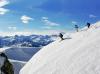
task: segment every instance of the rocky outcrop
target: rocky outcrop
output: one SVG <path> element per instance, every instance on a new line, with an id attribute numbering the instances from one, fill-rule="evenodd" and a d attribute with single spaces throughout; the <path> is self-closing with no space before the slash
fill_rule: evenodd
<path id="1" fill-rule="evenodd" d="M 0 56 L 1 57 L 5 58 L 4 59 L 3 65 L 2 65 L 0 69 L 1 69 L 1 74 L 14 74 L 14 71 L 13 66 L 8 59 L 8 57 L 3 53 L 1 53 Z"/>

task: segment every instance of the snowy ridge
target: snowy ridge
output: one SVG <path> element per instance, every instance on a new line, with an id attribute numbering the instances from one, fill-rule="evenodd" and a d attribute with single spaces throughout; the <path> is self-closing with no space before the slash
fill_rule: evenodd
<path id="1" fill-rule="evenodd" d="M 71 34 L 70 37 L 72 37 L 67 39 L 67 37 L 64 41 L 60 41 L 58 40 L 48 45 L 42 49 L 34 56 L 33 57 L 24 67 L 24 68 L 21 69 L 20 74 L 100 74 L 100 44 L 99 46 L 100 42 L 100 22 L 97 22 L 97 23 L 93 25 L 90 29 L 86 30 L 76 33 Z"/>

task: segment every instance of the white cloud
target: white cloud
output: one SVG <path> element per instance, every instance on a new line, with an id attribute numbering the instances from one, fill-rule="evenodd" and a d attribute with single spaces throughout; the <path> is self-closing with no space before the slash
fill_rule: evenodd
<path id="1" fill-rule="evenodd" d="M 50 26 L 59 26 L 60 24 L 53 22 L 48 19 L 48 17 L 42 17 L 42 23 L 43 21 L 45 25 Z"/>
<path id="2" fill-rule="evenodd" d="M 56 35 L 55 34 L 57 35 L 62 32 L 66 33 L 66 31 L 64 30 L 41 30 L 43 31 L 37 30 L 30 30 L 18 31 L 4 32 L 0 30 L 0 36 L 7 36 L 20 35 L 26 35 L 26 36 L 34 34 L 41 35 L 54 35 L 52 34 Z M 96 28 L 100 27 L 100 21 L 97 22 L 93 24 L 95 27 Z"/>
<path id="3" fill-rule="evenodd" d="M 48 17 L 42 17 L 43 20 L 48 20 Z"/>
<path id="4" fill-rule="evenodd" d="M 18 27 L 10 26 L 7 28 L 10 30 L 16 30 L 17 28 Z"/>
<path id="5" fill-rule="evenodd" d="M 0 31 L 0 36 L 8 36 L 21 35 L 25 35 L 26 36 L 34 34 L 41 35 L 53 35 L 58 34 L 62 32 L 66 32 L 67 31 L 59 30 L 41 30 L 43 31 L 37 30 L 29 30 L 19 31 L 15 30 L 17 31 L 11 31 L 7 32 L 9 31 L 6 32 Z"/>
<path id="6" fill-rule="evenodd" d="M 6 0 L 0 0 L 0 7 L 2 7 L 10 3 Z"/>
<path id="7" fill-rule="evenodd" d="M 20 35 L 24 35 L 29 36 L 27 35 L 32 35 L 32 32 L 27 32 L 17 31 L 15 32 L 0 32 L 0 36 L 9 36 Z"/>
<path id="8" fill-rule="evenodd" d="M 10 3 L 6 0 L 0 0 L 0 15 L 3 15 L 10 10 L 4 8 L 2 7 L 6 5 Z"/>
<path id="9" fill-rule="evenodd" d="M 34 20 L 34 19 L 28 16 L 24 15 L 22 16 L 21 17 L 21 21 L 26 24 L 30 22 L 28 21 Z"/>
<path id="10" fill-rule="evenodd" d="M 45 29 L 52 29 L 52 27 L 50 26 L 45 26 L 41 28 Z"/>
<path id="11" fill-rule="evenodd" d="M 45 30 L 44 29 L 43 34 L 52 35 L 58 35 L 60 33 L 67 32 L 63 30 Z"/>
<path id="12" fill-rule="evenodd" d="M 72 24 L 77 24 L 77 22 L 76 21 L 72 21 Z"/>
<path id="13" fill-rule="evenodd" d="M 9 10 L 4 8 L 0 8 L 0 15 L 4 15 L 5 13 L 9 11 Z"/>
<path id="14" fill-rule="evenodd" d="M 89 18 L 96 18 L 98 16 L 96 16 L 92 14 L 91 15 L 90 13 Z"/>

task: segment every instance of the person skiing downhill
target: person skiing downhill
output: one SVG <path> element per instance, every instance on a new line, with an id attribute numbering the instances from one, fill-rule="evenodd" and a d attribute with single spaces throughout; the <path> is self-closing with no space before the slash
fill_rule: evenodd
<path id="1" fill-rule="evenodd" d="M 90 23 L 87 23 L 87 27 L 90 28 Z"/>
<path id="2" fill-rule="evenodd" d="M 78 25 L 75 25 L 75 28 L 78 33 L 78 27 L 79 29 Z"/>
<path id="3" fill-rule="evenodd" d="M 64 40 L 63 35 L 62 33 L 59 33 L 59 38 L 60 36 L 61 40 Z"/>

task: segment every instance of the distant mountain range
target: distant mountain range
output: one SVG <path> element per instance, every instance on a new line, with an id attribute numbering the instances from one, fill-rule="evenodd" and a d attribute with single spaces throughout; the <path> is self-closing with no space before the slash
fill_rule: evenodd
<path id="1" fill-rule="evenodd" d="M 16 35 L 14 36 L 10 36 L 0 37 L 0 48 L 5 47 L 9 47 L 13 46 L 18 47 L 39 47 L 44 46 L 54 41 L 53 37 L 56 37 L 56 35 L 35 35 L 25 36 L 21 35 L 21 36 Z"/>

